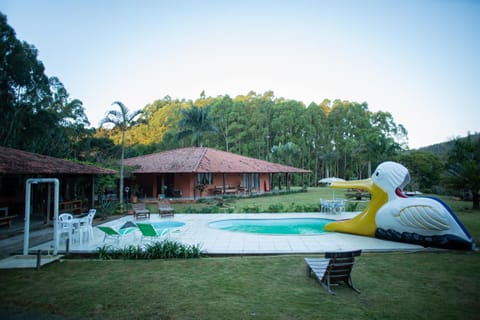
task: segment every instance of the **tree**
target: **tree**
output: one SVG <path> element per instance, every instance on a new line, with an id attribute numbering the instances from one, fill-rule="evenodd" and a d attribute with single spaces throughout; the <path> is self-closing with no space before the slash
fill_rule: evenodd
<path id="1" fill-rule="evenodd" d="M 430 193 L 434 192 L 434 187 L 440 183 L 440 178 L 444 168 L 444 165 L 438 156 L 430 152 L 424 151 L 410 151 L 412 152 L 405 153 L 399 156 L 398 161 L 405 165 L 409 169 L 411 180 L 407 188 L 414 191 L 420 190 L 425 193 Z"/>
<path id="2" fill-rule="evenodd" d="M 249 122 L 251 111 L 250 105 L 249 101 L 252 100 L 247 96 L 237 96 L 233 101 L 230 111 L 229 115 L 232 120 L 232 122 L 229 127 L 229 138 L 228 136 L 229 152 L 247 155 L 246 153 L 242 153 L 243 146 L 249 142 L 248 140 L 247 129 L 250 124 Z"/>
<path id="3" fill-rule="evenodd" d="M 309 163 L 305 166 L 309 168 L 313 171 L 313 175 L 308 175 L 315 186 L 319 180 L 319 175 L 322 171 L 320 162 L 319 162 L 322 150 L 327 143 L 328 131 L 328 123 L 327 116 L 322 106 L 311 102 L 306 111 L 306 135 L 307 151 Z"/>
<path id="4" fill-rule="evenodd" d="M 80 100 L 69 100 L 68 92 L 58 78 L 54 77 L 48 78 L 42 62 L 37 59 L 37 51 L 34 46 L 18 40 L 13 29 L 7 24 L 6 17 L 0 13 L 0 115 L 0 145 L 16 148 L 46 155 L 65 158 L 71 157 L 76 144 L 81 138 L 92 134 L 91 130 L 86 129 L 89 123 Z"/>
<path id="5" fill-rule="evenodd" d="M 66 89 L 57 77 L 51 77 L 49 81 L 52 94 L 52 101 L 48 107 L 48 111 L 56 114 L 58 118 L 57 125 L 59 129 L 63 131 L 69 142 L 68 150 L 69 152 L 68 156 L 77 159 L 80 151 L 79 146 L 80 141 L 93 135 L 93 130 L 87 128 L 90 124 L 85 113 L 82 101 L 75 99 L 71 100 Z"/>
<path id="6" fill-rule="evenodd" d="M 272 147 L 272 152 L 273 160 L 276 162 L 283 163 L 292 166 L 293 164 L 293 159 L 298 156 L 301 150 L 300 149 L 296 144 L 291 142 L 286 142 L 288 143 L 281 145 L 283 144 L 276 145 Z"/>
<path id="7" fill-rule="evenodd" d="M 79 141 L 76 146 L 79 151 L 78 158 L 82 161 L 94 163 L 102 163 L 106 164 L 108 162 L 112 159 L 119 159 L 121 152 L 121 147 L 114 144 L 112 140 L 106 137 L 96 137 L 92 135 L 89 135 Z M 117 165 L 109 165 L 106 167 L 118 167 L 118 163 Z"/>
<path id="8" fill-rule="evenodd" d="M 18 40 L 13 29 L 7 23 L 6 16 L 0 13 L 0 115 L 0 145 L 16 148 L 20 148 L 22 143 L 27 140 L 31 142 L 45 140 L 41 133 L 37 131 L 33 135 L 25 129 L 34 122 L 37 115 L 45 110 L 51 97 L 48 79 L 44 72 L 44 67 L 41 61 L 37 60 L 37 50 L 32 45 Z M 56 119 L 43 113 L 41 116 L 43 121 Z M 44 128 L 51 127 L 52 122 L 43 123 Z"/>
<path id="9" fill-rule="evenodd" d="M 210 132 L 216 132 L 217 130 L 213 123 L 213 119 L 209 116 L 210 110 L 210 106 L 204 107 L 206 108 L 201 108 L 192 104 L 190 109 L 182 109 L 182 118 L 179 123 L 179 127 L 181 131 L 177 133 L 177 140 L 180 140 L 188 136 L 193 136 L 193 144 L 197 147 L 203 146 L 202 139 L 204 134 Z"/>
<path id="10" fill-rule="evenodd" d="M 470 134 L 465 138 L 455 140 L 454 146 L 453 150 L 449 154 L 446 166 L 447 172 L 447 177 L 446 179 L 448 187 L 471 192 L 473 206 L 472 209 L 476 210 L 480 209 L 479 201 L 480 181 L 480 139 L 473 139 Z"/>
<path id="11" fill-rule="evenodd" d="M 225 151 L 229 152 L 229 142 L 231 131 L 231 126 L 236 120 L 232 115 L 232 106 L 233 102 L 231 98 L 227 95 L 216 100 L 212 107 L 212 114 L 216 115 L 216 126 L 221 137 L 219 140 Z"/>
<path id="12" fill-rule="evenodd" d="M 115 110 L 111 110 L 107 112 L 106 116 L 100 121 L 100 127 L 107 123 L 112 124 L 120 129 L 122 133 L 121 146 L 120 180 L 120 195 L 119 200 L 122 207 L 123 205 L 124 179 L 124 168 L 125 146 L 125 134 L 127 129 L 136 123 L 136 118 L 144 111 L 140 110 L 131 112 L 121 101 L 116 101 L 111 104 L 116 105 L 120 108 L 120 111 Z"/>
<path id="13" fill-rule="evenodd" d="M 314 174 L 310 175 L 310 183 L 316 183 L 319 178 L 327 175 L 348 178 L 360 178 L 370 176 L 368 168 L 373 168 L 381 162 L 395 157 L 404 147 L 402 141 L 406 136 L 406 131 L 402 126 L 395 123 L 391 114 L 384 112 L 372 112 L 368 110 L 368 104 L 338 100 L 331 101 L 326 99 L 319 104 L 311 103 L 307 108 L 302 102 L 275 96 L 270 90 L 260 95 L 251 90 L 247 95 L 210 97 L 202 93 L 200 98 L 194 101 L 188 100 L 173 100 L 168 96 L 145 107 L 142 118 L 146 123 L 128 128 L 126 152 L 136 155 L 194 145 L 199 146 L 205 145 L 243 155 L 268 160 L 273 159 L 276 155 L 272 154 L 272 147 L 292 143 L 300 150 L 289 158 L 290 165 L 311 169 Z M 121 140 L 121 130 L 98 130 L 96 137 L 109 137 L 119 145 Z M 136 143 L 135 147 L 129 147 L 128 139 Z"/>

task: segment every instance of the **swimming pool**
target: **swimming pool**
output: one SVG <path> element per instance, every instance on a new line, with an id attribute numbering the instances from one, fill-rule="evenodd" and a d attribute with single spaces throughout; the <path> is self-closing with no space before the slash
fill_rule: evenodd
<path id="1" fill-rule="evenodd" d="M 151 223 L 155 229 L 159 229 L 172 228 L 181 227 L 185 225 L 185 223 L 184 222 L 172 221 L 163 221 L 161 222 L 155 222 Z"/>
<path id="2" fill-rule="evenodd" d="M 325 232 L 324 227 L 326 224 L 336 220 L 319 218 L 280 218 L 276 219 L 235 219 L 219 220 L 210 222 L 209 226 L 213 228 L 229 231 L 276 235 L 317 235 Z"/>

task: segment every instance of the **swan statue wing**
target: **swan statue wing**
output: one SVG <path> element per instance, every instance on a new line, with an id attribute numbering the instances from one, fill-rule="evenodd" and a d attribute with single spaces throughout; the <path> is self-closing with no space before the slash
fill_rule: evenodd
<path id="1" fill-rule="evenodd" d="M 405 207 L 394 213 L 394 217 L 398 220 L 399 223 L 407 227 L 435 231 L 444 231 L 450 229 L 451 227 L 449 223 L 448 216 L 444 210 L 439 210 L 433 206 L 429 205 L 416 204 Z"/>
<path id="2" fill-rule="evenodd" d="M 446 234 L 456 234 L 463 238 L 470 238 L 462 224 L 455 217 L 454 213 L 449 210 L 439 199 L 427 197 L 416 197 L 405 199 L 401 198 L 391 201 L 384 205 L 378 212 L 376 218 L 376 222 L 378 227 L 386 230 L 390 229 L 400 232 L 408 232 L 420 234 L 426 236 Z"/>

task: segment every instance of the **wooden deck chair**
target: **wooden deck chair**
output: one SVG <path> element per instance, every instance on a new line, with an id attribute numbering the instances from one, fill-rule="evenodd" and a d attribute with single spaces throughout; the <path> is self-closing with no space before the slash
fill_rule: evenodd
<path id="1" fill-rule="evenodd" d="M 137 226 L 140 231 L 142 235 L 142 237 L 141 241 L 142 241 L 147 238 L 154 240 L 159 240 L 159 241 L 170 232 L 170 228 L 165 228 L 160 230 L 156 230 L 153 226 L 152 224 L 144 223 L 138 223 Z"/>
<path id="2" fill-rule="evenodd" d="M 172 208 L 169 201 L 165 199 L 161 199 L 158 203 L 158 207 L 159 213 L 161 217 L 174 216 L 175 211 L 174 208 Z"/>
<path id="3" fill-rule="evenodd" d="M 329 294 L 335 294 L 331 289 L 332 284 L 333 285 L 345 284 L 359 294 L 361 292 L 354 287 L 351 277 L 351 273 L 355 261 L 355 257 L 361 255 L 361 250 L 354 251 L 332 252 L 325 252 L 325 258 L 305 258 L 307 265 L 307 275 L 310 276 L 313 272 L 318 280 L 327 291 Z"/>
<path id="4" fill-rule="evenodd" d="M 105 236 L 104 238 L 104 242 L 109 238 L 116 239 L 114 240 L 118 243 L 121 239 L 122 237 L 136 230 L 136 228 L 130 227 L 126 228 L 122 228 L 117 231 L 117 230 L 111 227 L 107 226 L 97 226 L 97 228 L 103 232 L 104 232 Z"/>
<path id="5" fill-rule="evenodd" d="M 131 204 L 135 219 L 144 218 L 150 218 L 150 210 L 146 209 L 146 207 L 144 203 L 133 203 Z"/>

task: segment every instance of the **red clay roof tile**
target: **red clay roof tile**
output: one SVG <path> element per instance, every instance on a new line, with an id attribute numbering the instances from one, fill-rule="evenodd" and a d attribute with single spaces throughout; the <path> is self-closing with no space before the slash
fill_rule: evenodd
<path id="1" fill-rule="evenodd" d="M 199 148 L 194 147 L 171 150 L 163 152 L 125 159 L 125 165 L 137 167 L 134 173 L 166 173 L 195 172 L 199 173 L 203 172 L 222 173 L 306 173 L 311 171 L 256 159 L 235 154 L 210 148 Z"/>
<path id="2" fill-rule="evenodd" d="M 105 169 L 89 165 L 86 165 L 66 160 L 38 154 L 10 148 L 0 147 L 0 173 L 5 174 L 114 174 L 115 170 Z"/>

